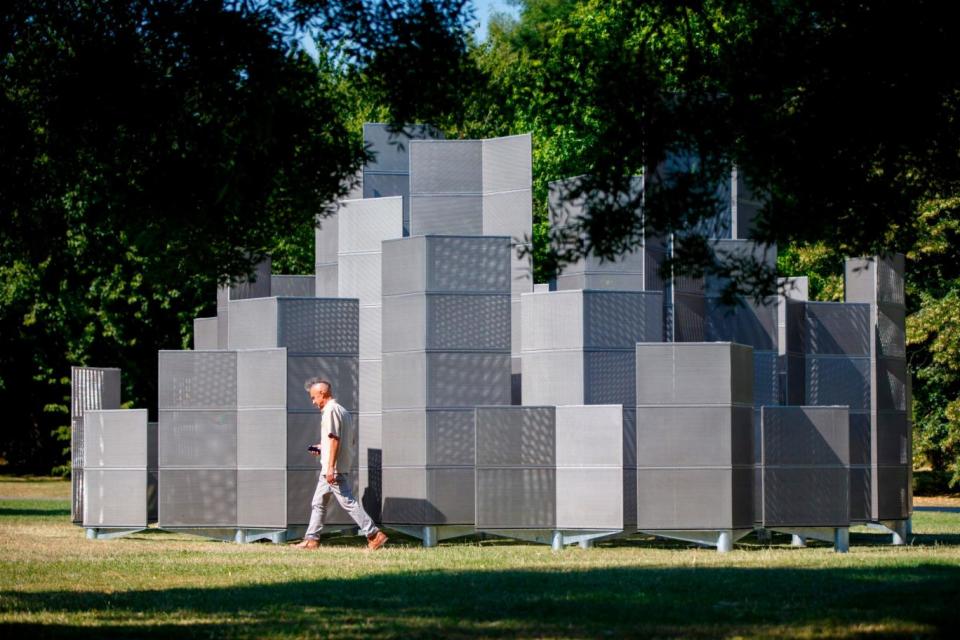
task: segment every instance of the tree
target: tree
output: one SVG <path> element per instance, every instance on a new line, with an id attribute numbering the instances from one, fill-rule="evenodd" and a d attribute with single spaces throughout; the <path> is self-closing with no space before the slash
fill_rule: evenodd
<path id="1" fill-rule="evenodd" d="M 189 341 L 191 317 L 211 311 L 216 284 L 249 271 L 252 262 L 269 251 L 290 262 L 282 251 L 302 228 L 310 231 L 315 214 L 344 191 L 340 179 L 355 172 L 363 157 L 358 139 L 351 138 L 342 116 L 341 93 L 331 72 L 286 46 L 283 26 L 272 12 L 211 2 L 94 2 L 76 0 L 69 2 L 10 2 L 0 16 L 0 133 L 3 151 L 0 166 L 0 400 L 5 412 L 0 455 L 16 467 L 45 472 L 60 456 L 50 431 L 66 423 L 69 365 L 121 366 L 125 374 L 125 400 L 155 409 L 157 349 L 182 347 Z"/>

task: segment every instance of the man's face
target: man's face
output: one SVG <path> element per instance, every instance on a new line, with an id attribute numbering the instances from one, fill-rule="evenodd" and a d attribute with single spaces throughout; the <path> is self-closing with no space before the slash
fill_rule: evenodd
<path id="1" fill-rule="evenodd" d="M 329 398 L 329 390 L 327 386 L 318 382 L 310 388 L 309 393 L 312 404 L 319 409 L 323 408 Z"/>

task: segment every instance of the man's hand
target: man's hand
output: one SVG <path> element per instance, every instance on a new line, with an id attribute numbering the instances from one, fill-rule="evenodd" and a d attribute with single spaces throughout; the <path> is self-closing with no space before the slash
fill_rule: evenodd
<path id="1" fill-rule="evenodd" d="M 336 477 L 337 473 L 335 469 L 326 472 L 325 478 L 328 484 L 332 485 L 336 484 Z"/>

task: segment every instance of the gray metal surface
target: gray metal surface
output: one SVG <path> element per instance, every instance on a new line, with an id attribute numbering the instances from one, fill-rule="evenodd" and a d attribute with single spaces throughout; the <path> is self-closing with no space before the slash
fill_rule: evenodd
<path id="1" fill-rule="evenodd" d="M 271 288 L 270 292 L 271 296 L 284 297 L 313 297 L 316 295 L 315 284 L 315 279 L 313 275 L 271 275 Z"/>
<path id="2" fill-rule="evenodd" d="M 439 130 L 425 125 L 415 124 L 405 125 L 401 131 L 391 131 L 388 125 L 377 123 L 364 123 L 363 128 L 364 144 L 373 157 L 363 168 L 363 198 L 377 198 L 395 196 L 402 196 L 402 213 L 403 235 L 409 235 L 410 223 L 410 166 L 411 140 L 443 139 L 443 134 Z"/>
<path id="3" fill-rule="evenodd" d="M 193 322 L 193 350 L 209 350 L 218 348 L 218 326 L 219 322 L 217 317 L 210 317 L 206 318 L 195 318 Z"/>
<path id="4" fill-rule="evenodd" d="M 669 531 L 683 530 L 748 529 L 753 528 L 753 468 L 720 469 L 706 468 L 638 468 L 637 473 L 637 528 L 642 531 L 664 530 Z"/>
<path id="5" fill-rule="evenodd" d="M 76 524 L 81 524 L 83 520 L 84 452 L 83 418 L 85 411 L 119 409 L 121 398 L 121 370 L 116 368 L 71 367 L 71 521 Z"/>
<path id="6" fill-rule="evenodd" d="M 716 343 L 640 343 L 636 345 L 637 449 L 637 527 L 641 530 L 688 530 L 739 529 L 752 527 L 754 507 L 753 353 L 747 345 Z"/>
<path id="7" fill-rule="evenodd" d="M 636 349 L 637 381 L 637 405 L 721 405 L 736 404 L 752 407 L 753 365 L 752 350 L 747 346 L 728 343 L 639 343 Z"/>
<path id="8" fill-rule="evenodd" d="M 237 468 L 223 469 L 164 469 L 162 462 L 159 474 L 159 517 L 158 522 L 160 527 L 212 527 L 235 528 L 237 524 Z M 163 429 L 163 422 L 161 421 L 161 434 Z"/>
<path id="9" fill-rule="evenodd" d="M 431 236 L 383 241 L 382 444 L 383 518 L 386 523 L 422 525 L 474 525 L 474 406 L 489 404 L 509 405 L 511 398 L 511 368 L 509 242 L 505 237 Z"/>
<path id="10" fill-rule="evenodd" d="M 86 410 L 84 416 L 84 468 L 89 470 L 94 468 L 141 469 L 146 471 L 148 462 L 147 413 L 145 409 L 135 410 L 118 410 Z"/>
<path id="11" fill-rule="evenodd" d="M 475 412 L 476 428 L 476 520 L 478 529 L 511 531 L 525 529 L 550 529 L 623 530 L 624 486 L 622 455 L 622 410 L 620 406 L 595 406 L 523 407 L 478 407 Z"/>
<path id="12" fill-rule="evenodd" d="M 813 407 L 783 406 L 762 408 L 761 431 L 762 435 L 761 488 L 762 511 L 760 521 L 765 528 L 788 527 L 848 527 L 850 522 L 850 424 L 847 407 Z"/>
<path id="13" fill-rule="evenodd" d="M 145 468 L 139 469 L 88 468 L 84 470 L 85 484 L 83 498 L 82 521 L 84 527 L 121 528 L 145 529 L 148 523 L 147 472 Z"/>
<path id="14" fill-rule="evenodd" d="M 147 417 L 147 410 L 105 410 L 85 409 L 83 419 L 84 465 L 84 490 L 82 498 L 82 518 L 84 527 L 123 528 L 145 528 L 148 521 L 148 469 L 149 455 Z"/>

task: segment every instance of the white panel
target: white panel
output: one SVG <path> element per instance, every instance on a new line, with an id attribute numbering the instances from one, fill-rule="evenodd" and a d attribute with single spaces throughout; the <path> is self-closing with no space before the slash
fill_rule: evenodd
<path id="1" fill-rule="evenodd" d="M 617 468 L 586 468 L 580 469 L 558 468 L 556 474 L 557 508 L 556 529 L 607 529 L 618 530 L 624 527 L 623 471 L 621 466 Z"/>
<path id="2" fill-rule="evenodd" d="M 599 466 L 622 467 L 623 427 L 623 413 L 621 405 L 589 405 L 571 406 L 556 407 L 556 467 L 594 467 Z"/>
<path id="3" fill-rule="evenodd" d="M 530 293 L 521 295 L 521 339 L 524 352 L 559 349 L 583 349 L 583 302 L 582 293 L 577 291 L 563 292 Z"/>
<path id="4" fill-rule="evenodd" d="M 523 379 L 523 400 L 525 405 L 537 405 L 582 404 L 584 400 L 583 351 L 569 351 L 541 352 L 525 352 L 522 357 Z"/>
<path id="5" fill-rule="evenodd" d="M 381 249 L 381 242 L 386 239 L 402 237 L 402 196 L 381 198 L 370 198 L 358 200 L 349 200 L 342 202 L 339 217 L 339 255 L 360 252 L 379 253 Z"/>

